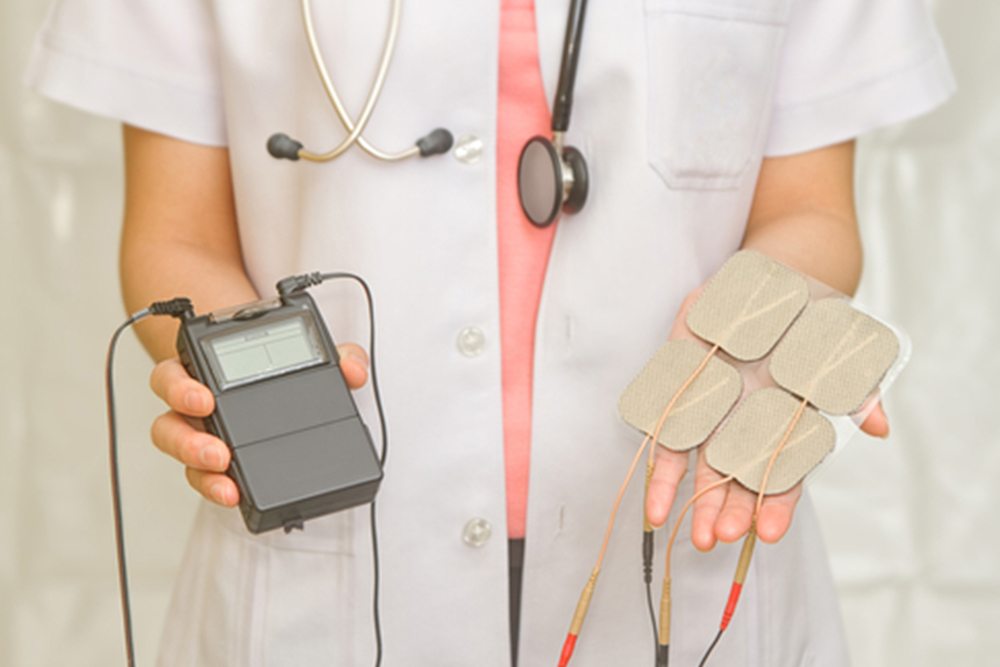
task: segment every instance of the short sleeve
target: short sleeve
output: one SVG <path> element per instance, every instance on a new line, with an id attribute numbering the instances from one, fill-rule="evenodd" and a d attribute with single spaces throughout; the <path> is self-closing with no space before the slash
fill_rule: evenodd
<path id="1" fill-rule="evenodd" d="M 219 146 L 227 143 L 213 15 L 205 0 L 55 0 L 37 37 L 25 76 L 25 83 L 47 97 L 80 109 L 191 142 Z"/>
<path id="2" fill-rule="evenodd" d="M 943 47 L 923 0 L 797 0 L 792 9 L 777 82 L 771 125 L 765 149 L 766 156 L 791 155 L 852 139 L 867 131 L 916 117 L 943 103 L 954 91 L 955 83 Z"/>

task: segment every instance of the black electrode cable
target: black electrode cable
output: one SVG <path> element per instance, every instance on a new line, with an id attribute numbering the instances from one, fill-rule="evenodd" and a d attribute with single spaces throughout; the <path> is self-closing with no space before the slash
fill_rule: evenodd
<path id="1" fill-rule="evenodd" d="M 371 382 L 378 415 L 381 435 L 381 450 L 379 456 L 380 466 L 384 469 L 388 451 L 387 429 L 376 369 L 375 324 L 373 297 L 368 285 L 359 275 L 338 272 L 322 274 L 320 280 L 350 279 L 358 283 L 365 293 L 369 317 L 369 361 Z M 383 652 L 380 613 L 380 561 L 378 551 L 376 511 L 376 504 L 374 499 L 370 505 L 370 517 L 373 559 L 373 621 L 376 643 L 376 652 L 375 667 L 381 666 Z"/>
<path id="2" fill-rule="evenodd" d="M 379 603 L 380 589 L 380 574 L 377 533 L 375 500 L 370 503 L 370 521 L 372 540 L 373 564 L 373 621 L 376 644 L 376 650 L 375 667 L 381 667 L 383 651 Z M 385 444 L 385 438 L 382 443 Z"/>
<path id="3" fill-rule="evenodd" d="M 370 374 L 374 396 L 376 403 L 381 435 L 381 451 L 379 455 L 380 465 L 384 468 L 388 451 L 388 443 L 387 430 L 376 368 L 375 335 L 375 322 L 373 298 L 370 288 L 364 279 L 353 273 L 343 272 L 323 273 L 315 273 L 296 275 L 279 281 L 276 286 L 278 292 L 282 295 L 300 291 L 328 280 L 347 279 L 355 281 L 364 291 L 369 313 L 369 356 Z M 376 652 L 375 667 L 380 667 L 383 653 L 380 613 L 380 561 L 378 553 L 376 507 L 374 499 L 370 505 L 370 517 L 373 559 L 373 621 L 376 643 Z"/>
<path id="4" fill-rule="evenodd" d="M 646 592 L 648 610 L 652 628 L 654 652 L 654 664 L 660 667 L 657 657 L 661 651 L 659 643 L 659 627 L 653 602 L 651 586 L 652 582 L 653 559 L 655 550 L 654 535 L 653 528 L 646 512 L 646 505 L 649 495 L 649 490 L 654 471 L 654 467 L 656 443 L 651 444 L 650 458 L 647 464 L 643 502 L 643 535 L 642 546 L 643 576 Z"/>
<path id="5" fill-rule="evenodd" d="M 651 622 L 654 652 L 654 663 L 659 649 L 658 638 L 658 625 L 652 595 L 651 585 L 652 581 L 652 562 L 653 532 L 644 532 L 643 537 L 644 565 L 644 580 L 648 610 Z M 648 561 L 645 556 L 648 551 L 650 553 Z"/>
<path id="6" fill-rule="evenodd" d="M 113 367 L 114 351 L 121 334 L 134 323 L 152 314 L 149 309 L 143 309 L 130 317 L 115 330 L 109 345 L 106 361 L 106 391 L 109 426 L 110 459 L 112 492 L 120 593 L 123 616 L 127 663 L 129 667 L 135 666 L 133 633 L 127 575 L 118 462 L 117 451 L 117 437 L 113 377 Z"/>
<path id="7" fill-rule="evenodd" d="M 699 667 L 705 667 L 706 664 L 709 657 L 720 640 L 723 633 L 725 629 L 720 629 L 717 633 L 714 639 L 699 663 Z"/>
<path id="8" fill-rule="evenodd" d="M 132 315 L 116 329 L 109 344 L 106 361 L 105 377 L 109 427 L 109 451 L 112 491 L 120 592 L 123 617 L 127 661 L 129 667 L 135 667 L 134 640 L 128 584 L 118 461 L 118 450 L 113 375 L 114 354 L 119 338 L 124 331 L 135 323 L 151 315 L 162 315 L 167 314 L 177 317 L 192 312 L 190 299 L 176 298 L 170 301 L 156 302 Z"/>

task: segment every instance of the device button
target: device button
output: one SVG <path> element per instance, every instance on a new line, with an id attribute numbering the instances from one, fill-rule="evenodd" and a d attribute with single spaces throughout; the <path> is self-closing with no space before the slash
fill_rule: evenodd
<path id="1" fill-rule="evenodd" d="M 484 546 L 488 541 L 491 535 L 492 529 L 490 523 L 481 518 L 474 518 L 465 525 L 463 532 L 463 541 L 469 546 L 478 548 Z"/>
<path id="2" fill-rule="evenodd" d="M 485 348 L 486 342 L 486 337 L 482 330 L 476 327 L 466 327 L 458 334 L 457 344 L 459 351 L 464 355 L 468 357 L 475 357 L 482 353 Z"/>
<path id="3" fill-rule="evenodd" d="M 481 158 L 484 148 L 484 142 L 479 138 L 473 135 L 464 135 L 458 139 L 453 150 L 454 156 L 460 161 L 466 164 L 472 164 L 476 162 Z"/>

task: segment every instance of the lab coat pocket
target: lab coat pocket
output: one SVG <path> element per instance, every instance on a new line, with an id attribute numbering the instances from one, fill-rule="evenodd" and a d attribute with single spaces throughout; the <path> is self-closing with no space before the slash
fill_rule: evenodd
<path id="1" fill-rule="evenodd" d="M 303 665 L 357 665 L 355 639 L 357 613 L 355 560 L 352 547 L 356 512 L 347 511 L 308 522 L 304 531 L 286 535 L 278 531 L 271 534 L 268 546 L 261 554 L 260 574 L 255 585 L 260 628 L 251 628 L 251 634 L 261 637 L 262 664 L 267 667 L 299 667 Z"/>
<path id="2" fill-rule="evenodd" d="M 650 164 L 672 189 L 736 189 L 759 155 L 766 138 L 770 107 L 788 12 L 789 0 L 645 0 L 648 71 L 648 147 Z"/>
<path id="3" fill-rule="evenodd" d="M 356 593 L 355 559 L 352 547 L 356 525 L 355 512 L 345 512 L 307 522 L 304 531 L 285 535 L 280 530 L 253 536 L 245 530 L 238 512 L 204 504 L 199 512 L 180 571 L 161 644 L 159 667 L 274 667 L 331 664 L 356 664 Z"/>

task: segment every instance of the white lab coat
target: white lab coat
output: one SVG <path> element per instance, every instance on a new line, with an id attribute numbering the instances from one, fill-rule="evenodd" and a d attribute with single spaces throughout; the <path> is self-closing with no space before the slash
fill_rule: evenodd
<path id="1" fill-rule="evenodd" d="M 400 150 L 436 126 L 484 140 L 482 159 L 468 164 L 450 155 L 386 165 L 355 149 L 329 165 L 273 161 L 263 149 L 268 135 L 279 130 L 323 151 L 345 136 L 320 87 L 304 40 L 297 3 L 272 0 L 64 0 L 55 5 L 36 48 L 27 78 L 55 99 L 190 141 L 229 146 L 246 269 L 262 296 L 284 275 L 310 270 L 353 270 L 369 280 L 376 297 L 379 370 L 389 425 L 390 453 L 378 504 L 382 566 L 382 613 L 386 666 L 510 665 L 498 306 L 495 150 L 499 2 L 411 0 L 404 7 L 398 50 L 366 137 L 387 150 Z M 584 211 L 559 222 L 538 317 L 520 665 L 532 667 L 555 663 L 578 597 L 596 557 L 612 501 L 640 438 L 615 414 L 618 395 L 664 340 L 682 297 L 715 271 L 740 243 L 762 157 L 815 149 L 930 109 L 947 97 L 954 85 L 938 40 L 920 0 L 594 0 L 588 8 L 569 142 L 587 155 L 593 180 Z M 205 505 L 194 526 L 166 627 L 160 663 L 163 667 L 366 665 L 372 663 L 371 576 L 367 508 L 308 522 L 303 533 L 249 536 L 236 512 Z M 815 516 L 806 497 L 787 536 L 778 546 L 759 546 L 740 606 L 713 659 L 713 665 L 779 667 L 847 664 L 837 605 Z M 652 660 L 653 643 L 641 581 L 641 481 L 626 498 L 573 665 L 634 665 Z M 684 539 L 675 553 L 673 663 L 692 666 L 715 634 L 736 562 L 737 544 L 700 555 Z M 315 2 L 319 41 L 346 105 L 356 114 L 371 84 L 388 19 L 388 2 Z M 363 298 L 346 283 L 315 289 L 336 340 L 366 341 Z M 550 99 L 556 82 L 568 0 L 536 0 L 542 74 Z M 478 548 L 463 542 L 463 528 L 477 517 L 492 525 L 492 538 Z M 459 344 L 459 333 L 470 326 L 486 335 L 482 348 Z M 367 389 L 358 397 L 369 424 L 377 424 Z M 662 570 L 663 534 L 658 536 L 657 587 Z"/>

